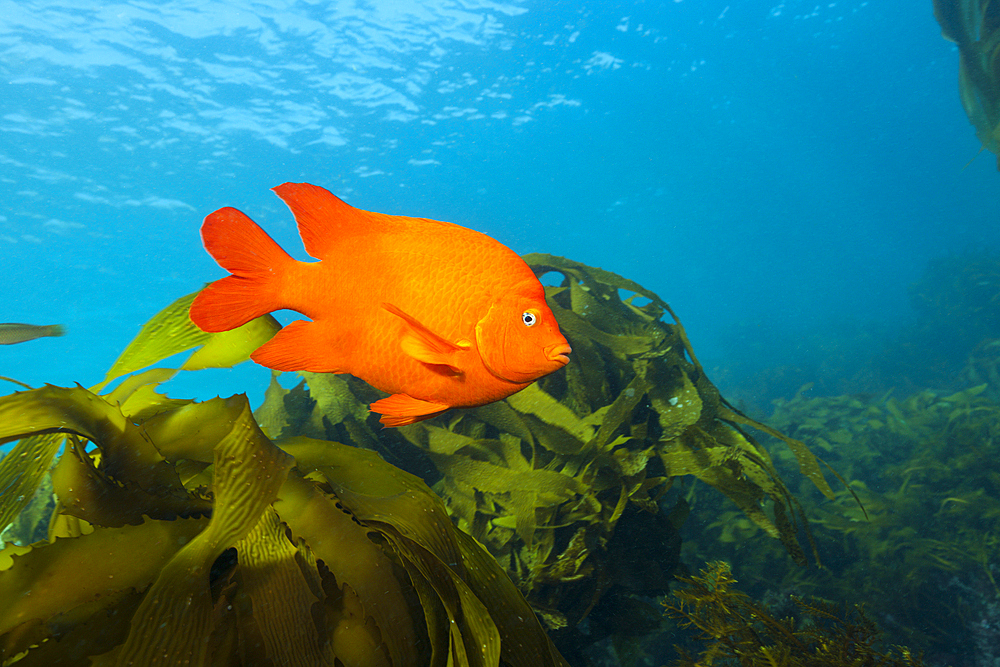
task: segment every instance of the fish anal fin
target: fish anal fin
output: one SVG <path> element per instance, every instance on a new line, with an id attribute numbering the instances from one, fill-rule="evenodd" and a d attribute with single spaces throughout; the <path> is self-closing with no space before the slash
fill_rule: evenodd
<path id="1" fill-rule="evenodd" d="M 382 303 L 382 307 L 389 312 L 401 318 L 406 324 L 405 330 L 400 339 L 400 346 L 404 354 L 423 363 L 428 364 L 448 367 L 452 374 L 460 374 L 464 371 L 455 364 L 455 353 L 471 348 L 471 342 L 464 340 L 453 343 L 436 334 L 416 319 L 392 304 Z"/>
<path id="2" fill-rule="evenodd" d="M 382 415 L 380 421 L 385 427 L 396 427 L 411 424 L 431 418 L 449 409 L 452 406 L 415 398 L 405 394 L 395 394 L 375 402 L 369 406 L 371 411 Z"/>
<path id="3" fill-rule="evenodd" d="M 269 341 L 252 353 L 251 359 L 262 366 L 281 371 L 297 371 L 302 370 L 311 372 L 338 373 L 346 372 L 334 356 L 335 349 L 325 331 L 322 323 L 302 320 L 296 320 L 284 327 Z"/>
<path id="4" fill-rule="evenodd" d="M 271 189 L 285 202 L 293 214 L 307 253 L 316 259 L 326 259 L 336 255 L 336 248 L 345 229 L 363 223 L 362 212 L 343 201 L 324 188 L 307 183 L 285 183 Z"/>

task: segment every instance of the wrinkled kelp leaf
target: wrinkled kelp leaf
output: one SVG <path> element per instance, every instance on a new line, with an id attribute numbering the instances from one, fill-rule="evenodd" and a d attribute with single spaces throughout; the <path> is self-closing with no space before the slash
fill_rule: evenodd
<path id="1" fill-rule="evenodd" d="M 216 559 L 228 548 L 246 537 L 275 498 L 293 462 L 291 458 L 271 443 L 260 431 L 244 398 L 243 409 L 230 430 L 214 447 L 214 503 L 212 516 L 207 527 L 179 551 L 165 564 L 133 616 L 129 636 L 117 654 L 117 665 L 204 664 L 212 627 L 212 609 L 209 572 Z"/>
<path id="2" fill-rule="evenodd" d="M 301 665 L 319 665 L 323 662 L 322 641 L 311 612 L 313 605 L 321 599 L 321 591 L 315 581 L 311 584 L 303 570 L 306 566 L 299 551 L 285 536 L 280 518 L 273 508 L 268 508 L 250 535 L 237 544 L 241 577 L 246 593 L 252 602 L 251 614 L 262 635 L 267 655 L 273 662 L 280 663 L 283 657 L 288 659 L 288 664 Z"/>

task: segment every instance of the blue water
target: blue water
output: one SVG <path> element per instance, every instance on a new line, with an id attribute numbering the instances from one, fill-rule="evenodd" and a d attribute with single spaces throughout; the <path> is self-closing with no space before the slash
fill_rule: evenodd
<path id="1" fill-rule="evenodd" d="M 33 384 L 95 384 L 147 319 L 176 298 L 224 275 L 202 248 L 197 229 L 206 214 L 224 205 L 242 208 L 296 257 L 305 258 L 290 213 L 268 188 L 289 180 L 322 185 L 359 208 L 452 221 L 489 233 L 519 252 L 551 252 L 621 273 L 651 288 L 674 306 L 704 360 L 736 360 L 745 354 L 731 333 L 750 324 L 783 341 L 843 320 L 873 321 L 890 329 L 910 318 L 906 289 L 931 258 L 959 250 L 1000 248 L 1000 179 L 993 154 L 982 153 L 956 93 L 958 51 L 941 37 L 928 0 L 737 2 L 698 0 L 617 3 L 490 0 L 375 0 L 367 2 L 40 2 L 3 0 L 0 4 L 0 321 L 66 324 L 67 336 L 0 347 L 0 373 Z M 167 385 L 171 395 L 197 398 L 246 391 L 259 402 L 269 373 L 248 363 L 232 371 L 190 374 Z"/>

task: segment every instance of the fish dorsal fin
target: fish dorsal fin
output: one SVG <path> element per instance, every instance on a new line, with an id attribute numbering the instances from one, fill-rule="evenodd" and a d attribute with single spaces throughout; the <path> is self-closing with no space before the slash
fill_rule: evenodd
<path id="1" fill-rule="evenodd" d="M 405 354 L 417 360 L 427 364 L 446 366 L 455 374 L 462 374 L 461 368 L 455 365 L 455 353 L 469 349 L 472 344 L 468 341 L 460 341 L 453 343 L 440 336 L 428 328 L 416 319 L 392 304 L 382 303 L 382 307 L 387 311 L 401 318 L 406 324 L 405 332 L 400 340 L 400 347 Z"/>
<path id="2" fill-rule="evenodd" d="M 324 188 L 307 183 L 285 183 L 271 189 L 285 202 L 293 213 L 307 253 L 316 259 L 325 259 L 336 255 L 335 247 L 345 230 L 359 224 L 366 222 L 365 212 L 351 206 L 340 199 Z"/>

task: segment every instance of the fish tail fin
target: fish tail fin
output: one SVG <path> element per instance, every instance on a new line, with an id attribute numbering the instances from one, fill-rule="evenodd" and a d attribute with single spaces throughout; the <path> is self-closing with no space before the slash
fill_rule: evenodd
<path id="1" fill-rule="evenodd" d="M 227 331 L 239 327 L 257 317 L 285 307 L 281 297 L 281 278 L 296 262 L 269 235 L 247 216 L 235 208 L 227 207 L 218 210 L 206 217 L 201 232 L 205 248 L 220 266 L 233 274 L 207 285 L 196 297 L 190 308 L 189 314 L 192 321 L 204 331 L 213 332 Z"/>

